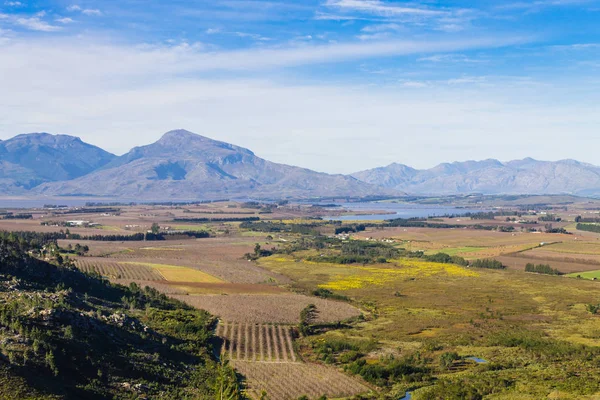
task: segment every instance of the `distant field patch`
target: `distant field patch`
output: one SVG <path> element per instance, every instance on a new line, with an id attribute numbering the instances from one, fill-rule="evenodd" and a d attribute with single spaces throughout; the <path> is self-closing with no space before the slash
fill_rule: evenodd
<path id="1" fill-rule="evenodd" d="M 138 265 L 150 267 L 159 273 L 166 281 L 185 282 L 217 283 L 223 282 L 222 280 L 206 273 L 191 268 L 173 265 L 135 262 L 120 262 L 120 264 L 129 265 Z"/>
<path id="2" fill-rule="evenodd" d="M 315 304 L 319 312 L 318 322 L 336 322 L 360 315 L 360 310 L 346 303 L 295 294 L 233 294 L 231 295 L 177 295 L 173 297 L 197 308 L 206 310 L 215 315 L 230 322 L 259 323 L 274 323 L 295 324 L 299 323 L 300 313 L 308 304 Z"/>
<path id="3" fill-rule="evenodd" d="M 79 258 L 75 261 L 77 267 L 84 272 L 95 272 L 110 279 L 123 279 L 157 281 L 164 281 L 165 279 L 159 272 L 148 266 L 144 265 L 124 265 L 118 262 L 111 262 L 86 259 L 87 258 Z"/>
<path id="4" fill-rule="evenodd" d="M 141 250 L 160 251 L 182 251 L 186 250 L 182 248 L 168 247 L 144 247 L 139 249 Z"/>
<path id="5" fill-rule="evenodd" d="M 332 290 L 342 290 L 359 289 L 370 286 L 381 286 L 395 282 L 400 278 L 405 278 L 428 277 L 441 274 L 460 277 L 477 277 L 478 273 L 468 269 L 451 264 L 445 264 L 411 260 L 395 260 L 396 268 L 366 267 L 357 267 L 357 273 L 349 276 L 339 276 L 327 283 L 319 285 L 319 287 Z"/>
<path id="6" fill-rule="evenodd" d="M 206 225 L 177 225 L 172 228 L 176 230 L 195 231 L 209 231 L 209 227 Z"/>
<path id="7" fill-rule="evenodd" d="M 439 250 L 440 251 L 451 256 L 460 255 L 481 251 L 485 249 L 486 249 L 486 247 L 482 247 L 464 246 L 466 247 L 446 248 Z M 436 253 L 437 251 L 431 251 L 427 253 Z"/>
<path id="8" fill-rule="evenodd" d="M 262 391 L 266 391 L 271 399 L 286 400 L 294 400 L 305 394 L 312 399 L 316 399 L 323 395 L 329 396 L 326 398 L 347 398 L 369 391 L 368 387 L 360 381 L 341 372 L 333 367 L 315 364 L 295 363 L 291 362 L 283 363 L 240 361 L 234 361 L 235 368 L 247 378 L 248 390 L 251 398 L 259 399 Z"/>
<path id="9" fill-rule="evenodd" d="M 573 278 L 581 277 L 582 279 L 595 280 L 600 280 L 600 270 L 593 270 L 595 271 L 580 272 L 572 273 L 565 276 Z"/>
<path id="10" fill-rule="evenodd" d="M 590 255 L 600 255 L 600 243 L 593 242 L 575 241 L 571 241 L 567 242 L 564 242 L 547 245 L 540 248 L 548 251 L 562 253 L 589 254 Z"/>

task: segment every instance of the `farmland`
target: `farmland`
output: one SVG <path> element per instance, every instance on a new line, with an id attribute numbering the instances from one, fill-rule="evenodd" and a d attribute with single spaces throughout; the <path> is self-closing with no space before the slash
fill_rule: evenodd
<path id="1" fill-rule="evenodd" d="M 85 214 L 76 218 L 103 222 L 103 227 L 69 227 L 80 235 L 145 232 L 156 222 L 162 230 L 181 229 L 211 232 L 209 238 L 170 237 L 160 241 L 86 241 L 67 239 L 58 241 L 63 257 L 69 257 L 80 270 L 98 274 L 117 283 L 150 286 L 193 307 L 206 310 L 220 319 L 214 331 L 222 339 L 221 356 L 230 361 L 241 375 L 249 397 L 258 398 L 264 390 L 271 399 L 297 399 L 301 395 L 339 397 L 380 392 L 399 399 L 410 389 L 415 400 L 437 398 L 436 392 L 472 389 L 498 399 L 554 397 L 592 399 L 600 390 L 593 377 L 600 373 L 597 362 L 600 349 L 600 317 L 587 311 L 600 301 L 600 284 L 592 280 L 600 269 L 600 235 L 591 232 L 553 233 L 523 229 L 502 231 L 514 222 L 445 218 L 438 223 L 465 224 L 460 228 L 389 227 L 380 222 L 348 235 L 335 235 L 336 226 L 352 227 L 357 223 L 347 222 L 341 225 L 315 219 L 313 207 L 285 206 L 264 211 L 230 202 L 205 205 L 122 207 L 119 215 Z M 65 227 L 39 225 L 39 220 L 48 218 L 41 211 L 30 221 L 2 221 L 3 226 L 53 233 Z M 548 264 L 569 276 L 551 276 L 524 272 L 526 263 Z M 493 270 L 472 267 L 468 262 L 489 258 L 499 260 L 507 269 Z M 299 328 L 302 311 L 312 304 L 318 311 L 307 332 Z M 585 215 L 583 210 L 561 211 L 564 220 L 558 226 L 572 226 L 575 215 Z M 256 217 L 267 224 L 243 225 L 226 219 Z M 212 218 L 211 222 L 176 224 L 173 219 Z M 579 371 L 563 379 L 549 379 L 553 371 Z M 455 258 L 440 262 L 427 259 L 441 252 Z M 67 253 L 78 245 L 90 248 L 83 254 Z M 489 383 L 504 382 L 494 393 L 486 391 Z M 467 358 L 479 356 L 489 363 L 478 365 Z M 341 255 L 349 250 L 356 260 Z"/>
<path id="2" fill-rule="evenodd" d="M 269 394 L 270 398 L 286 400 L 296 399 L 303 395 L 308 395 L 312 400 L 325 395 L 331 398 L 350 397 L 358 394 L 367 392 L 371 389 L 362 383 L 333 368 L 321 365 L 298 363 L 259 363 L 244 361 L 235 361 L 234 366 L 248 381 L 248 395 L 258 399 L 263 391 Z"/>
<path id="3" fill-rule="evenodd" d="M 193 306 L 204 309 L 226 320 L 253 323 L 282 323 L 293 324 L 298 322 L 301 310 L 309 304 L 316 304 L 320 312 L 318 322 L 335 322 L 358 316 L 360 312 L 354 307 L 348 304 L 296 294 L 285 293 L 287 294 L 270 294 L 266 295 L 254 294 L 235 294 L 224 296 L 217 295 L 187 296 L 176 295 L 174 297 Z"/>

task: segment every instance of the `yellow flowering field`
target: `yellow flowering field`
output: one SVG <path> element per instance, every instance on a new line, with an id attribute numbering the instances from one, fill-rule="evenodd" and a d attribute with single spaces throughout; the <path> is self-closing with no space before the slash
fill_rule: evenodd
<path id="1" fill-rule="evenodd" d="M 335 279 L 327 283 L 319 285 L 319 287 L 332 290 L 342 290 L 359 289 L 368 286 L 382 286 L 394 282 L 399 278 L 428 277 L 441 274 L 458 277 L 475 277 L 479 276 L 477 272 L 455 265 L 421 261 L 419 260 L 403 259 L 394 261 L 395 267 L 391 268 L 371 267 L 357 267 L 357 274 L 350 276 L 336 276 Z"/>

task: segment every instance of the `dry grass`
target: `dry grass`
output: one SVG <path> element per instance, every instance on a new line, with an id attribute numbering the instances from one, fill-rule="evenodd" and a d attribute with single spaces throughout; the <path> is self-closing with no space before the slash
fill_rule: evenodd
<path id="1" fill-rule="evenodd" d="M 257 400 L 264 389 L 270 398 L 280 400 L 296 399 L 305 394 L 311 399 L 315 399 L 323 395 L 333 398 L 349 397 L 369 391 L 368 387 L 356 379 L 348 376 L 334 368 L 321 365 L 298 363 L 276 363 L 235 361 L 234 366 L 247 380 L 247 393 Z"/>
<path id="2" fill-rule="evenodd" d="M 96 272 L 110 279 L 118 279 L 158 281 L 166 279 L 161 274 L 150 266 L 142 265 L 125 265 L 121 263 L 103 259 L 81 258 L 77 258 L 75 262 L 77 267 L 84 272 Z"/>
<path id="3" fill-rule="evenodd" d="M 178 295 L 172 296 L 195 307 L 206 310 L 215 315 L 225 320 L 230 321 L 249 323 L 273 323 L 294 324 L 298 323 L 301 310 L 310 304 L 315 304 L 320 312 L 319 317 L 319 322 L 336 322 L 360 315 L 360 311 L 349 304 L 312 297 L 296 294 L 286 294 L 258 295 L 241 294 L 237 295 Z"/>

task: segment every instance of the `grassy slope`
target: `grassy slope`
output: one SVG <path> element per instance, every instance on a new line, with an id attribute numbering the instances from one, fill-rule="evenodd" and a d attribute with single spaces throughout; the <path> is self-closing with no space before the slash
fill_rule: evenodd
<path id="1" fill-rule="evenodd" d="M 305 356 L 348 366 L 348 351 L 331 352 L 332 346 L 324 353 L 318 353 L 319 340 L 329 343 L 330 339 L 354 340 L 360 343 L 376 341 L 378 350 L 364 352 L 367 363 L 384 364 L 385 357 L 417 357 L 419 365 L 429 369 L 427 377 L 410 383 L 410 374 L 392 379 L 399 391 L 426 386 L 430 388 L 415 392 L 415 399 L 436 398 L 461 398 L 469 387 L 478 393 L 495 394 L 493 398 L 541 398 L 553 393 L 561 398 L 589 398 L 600 389 L 596 376 L 600 373 L 600 318 L 585 311 L 585 304 L 599 302 L 600 286 L 592 282 L 511 271 L 468 270 L 476 275 L 439 271 L 430 275 L 426 268 L 419 270 L 406 265 L 400 260 L 394 263 L 368 267 L 375 271 L 374 276 L 366 276 L 356 288 L 341 283 L 354 282 L 366 273 L 362 265 L 339 265 L 319 263 L 298 262 L 292 257 L 273 256 L 259 261 L 262 266 L 292 277 L 296 287 L 309 290 L 321 285 L 330 288 L 346 288 L 337 292 L 350 297 L 364 309 L 371 311 L 373 318 L 338 331 L 315 336 L 304 342 Z M 450 371 L 439 367 L 442 353 L 455 351 L 461 356 L 477 356 L 487 359 L 491 363 L 478 366 L 473 363 L 462 365 L 457 361 Z M 389 269 L 403 272 L 385 272 Z"/>
<path id="2" fill-rule="evenodd" d="M 116 399 L 145 397 L 154 398 L 214 398 L 213 390 L 219 369 L 227 376 L 231 371 L 219 367 L 212 359 L 212 317 L 204 312 L 192 309 L 153 291 L 112 285 L 99 279 L 85 275 L 73 268 L 55 266 L 29 257 L 25 254 L 26 246 L 0 238 L 0 398 Z"/>

